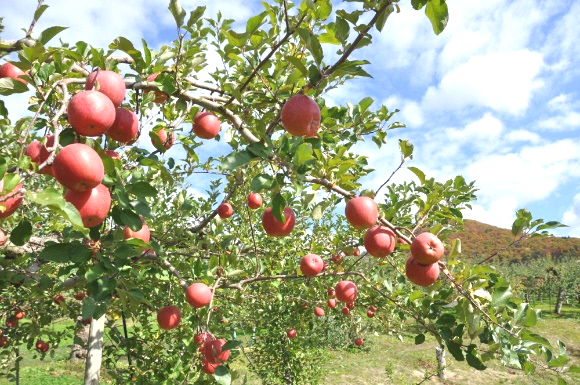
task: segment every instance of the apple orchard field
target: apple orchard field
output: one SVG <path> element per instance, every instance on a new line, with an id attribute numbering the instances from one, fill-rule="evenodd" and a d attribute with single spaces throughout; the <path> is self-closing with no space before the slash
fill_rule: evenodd
<path id="1" fill-rule="evenodd" d="M 175 39 L 156 45 L 119 36 L 105 47 L 54 39 L 67 28 L 53 25 L 37 33 L 35 25 L 49 7 L 40 0 L 23 35 L 0 40 L 0 227 L 0 372 L 12 383 L 109 383 L 226 385 L 248 383 L 278 384 L 483 383 L 573 383 L 577 374 L 577 317 L 545 320 L 501 270 L 490 264 L 469 265 L 463 260 L 461 241 L 449 237 L 463 228 L 463 213 L 476 198 L 476 183 L 459 176 L 441 182 L 412 165 L 414 144 L 405 138 L 404 124 L 390 120 L 397 112 L 367 96 L 332 106 L 328 93 L 358 79 L 372 76 L 365 54 L 391 19 L 405 12 L 423 11 L 434 34 L 442 33 L 450 17 L 445 0 L 302 1 L 273 0 L 260 3 L 260 11 L 245 21 L 210 14 L 205 5 L 186 10 L 178 0 L 168 0 L 168 11 L 175 21 Z M 534 217 L 527 209 L 519 209 L 512 227 L 513 245 L 563 225 Z M 367 156 L 355 151 L 363 141 L 379 152 L 395 136 L 399 162 L 383 170 L 370 169 Z M 373 191 L 364 182 L 370 175 L 384 175 L 381 185 Z M 7 103 L 20 95 L 28 98 L 26 110 Z M 412 179 L 395 183 L 397 172 L 407 172 Z M 210 58 L 218 54 L 221 64 L 213 69 Z"/>

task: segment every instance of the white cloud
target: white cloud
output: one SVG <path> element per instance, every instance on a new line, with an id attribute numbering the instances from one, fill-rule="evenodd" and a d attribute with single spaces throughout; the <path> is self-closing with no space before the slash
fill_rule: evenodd
<path id="1" fill-rule="evenodd" d="M 398 96 L 389 96 L 382 104 L 388 107 L 392 111 L 399 108 L 399 112 L 393 117 L 393 121 L 398 121 L 404 123 L 409 129 L 421 127 L 424 123 L 424 115 L 419 104 L 412 100 L 402 98 Z"/>
<path id="2" fill-rule="evenodd" d="M 529 104 L 533 92 L 542 86 L 542 82 L 538 77 L 543 66 L 543 61 L 540 53 L 524 50 L 515 52 L 502 52 L 492 53 L 485 56 L 473 56 L 466 62 L 444 76 L 437 87 L 429 87 L 423 99 L 423 106 L 429 110 L 460 110 L 471 106 L 492 108 L 492 110 L 513 115 L 519 115 L 525 112 Z"/>
<path id="3" fill-rule="evenodd" d="M 574 197 L 572 205 L 568 209 L 563 215 L 562 219 L 562 223 L 570 226 L 568 233 L 572 236 L 580 237 L 580 193 Z"/>
<path id="4" fill-rule="evenodd" d="M 510 228 L 515 218 L 515 213 L 519 207 L 517 200 L 512 197 L 503 197 L 495 200 L 486 205 L 481 205 L 476 203 L 472 205 L 473 209 L 471 210 L 466 210 L 463 212 L 465 219 L 473 219 L 488 224 L 503 228 Z"/>

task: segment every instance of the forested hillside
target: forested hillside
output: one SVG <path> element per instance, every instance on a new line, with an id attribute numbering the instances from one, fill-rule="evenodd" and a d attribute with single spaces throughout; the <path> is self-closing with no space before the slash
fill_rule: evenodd
<path id="1" fill-rule="evenodd" d="M 460 238 L 462 242 L 462 253 L 465 260 L 476 262 L 480 261 L 509 245 L 516 239 L 509 229 L 504 229 L 471 220 L 465 220 L 463 232 L 454 235 L 449 238 L 449 241 L 456 238 Z M 521 241 L 501 252 L 491 260 L 495 262 L 500 261 L 519 260 L 523 261 L 544 258 L 558 260 L 570 257 L 576 257 L 580 256 L 580 238 L 560 237 L 550 237 L 536 237 Z"/>

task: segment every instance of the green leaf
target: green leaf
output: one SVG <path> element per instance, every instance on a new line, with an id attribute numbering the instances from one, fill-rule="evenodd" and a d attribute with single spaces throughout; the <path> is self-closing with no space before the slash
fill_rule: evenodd
<path id="1" fill-rule="evenodd" d="M 302 143 L 297 149 L 294 156 L 293 161 L 294 165 L 301 165 L 310 160 L 314 158 L 313 154 L 312 153 L 312 144 L 310 143 Z"/>
<path id="2" fill-rule="evenodd" d="M 466 354 L 466 358 L 468 365 L 478 370 L 484 370 L 487 368 L 486 367 L 481 360 L 476 354 L 476 350 L 474 349 L 469 351 Z"/>
<path id="3" fill-rule="evenodd" d="M 10 236 L 10 240 L 14 245 L 21 246 L 27 243 L 32 235 L 32 224 L 26 220 L 22 220 L 12 231 Z"/>
<path id="4" fill-rule="evenodd" d="M 173 16 L 176 22 L 178 28 L 180 28 L 183 24 L 186 15 L 186 11 L 184 11 L 178 0 L 170 0 L 169 6 L 168 8 Z"/>
<path id="5" fill-rule="evenodd" d="M 136 49 L 131 41 L 124 37 L 120 36 L 113 41 L 109 46 L 110 49 L 114 49 L 122 51 L 128 54 L 132 58 L 133 58 L 137 67 L 142 68 L 144 65 L 144 60 L 140 51 Z"/>
<path id="6" fill-rule="evenodd" d="M 206 6 L 198 6 L 197 8 L 190 12 L 190 15 L 187 24 L 188 27 L 192 27 L 196 22 L 200 20 L 204 13 L 206 9 Z"/>
<path id="7" fill-rule="evenodd" d="M 419 10 L 423 8 L 427 3 L 430 0 L 411 0 L 411 3 L 413 7 L 415 10 Z"/>
<path id="8" fill-rule="evenodd" d="M 84 227 L 82 220 L 78 211 L 71 203 L 65 201 L 61 191 L 51 187 L 44 190 L 37 192 L 28 191 L 27 197 L 31 201 L 37 204 L 47 207 L 52 211 L 60 215 L 70 222 L 77 231 L 79 231 L 85 235 L 88 235 L 88 229 Z"/>
<path id="9" fill-rule="evenodd" d="M 259 192 L 263 190 L 268 190 L 272 188 L 276 183 L 275 179 L 271 176 L 267 174 L 260 174 L 253 178 L 253 179 L 250 186 L 251 186 L 251 190 L 255 192 Z"/>
<path id="10" fill-rule="evenodd" d="M 414 158 L 412 156 L 414 148 L 414 146 L 411 141 L 407 140 L 401 140 L 400 138 L 399 143 L 399 147 L 404 159 L 410 158 L 410 159 Z"/>
<path id="11" fill-rule="evenodd" d="M 68 27 L 53 26 L 46 29 L 40 33 L 38 37 L 38 41 L 43 45 L 44 45 L 59 33 L 67 29 Z"/>
<path id="12" fill-rule="evenodd" d="M 425 9 L 425 13 L 428 18 L 431 22 L 433 29 L 434 33 L 438 35 L 444 30 L 447 24 L 449 19 L 448 8 L 445 0 L 429 0 Z"/>
<path id="13" fill-rule="evenodd" d="M 286 201 L 283 196 L 279 193 L 278 193 L 273 197 L 272 204 L 272 212 L 275 218 L 281 223 L 285 223 L 285 219 L 286 220 L 284 216 L 283 211 L 286 206 Z"/>
<path id="14" fill-rule="evenodd" d="M 572 373 L 580 373 L 580 366 L 576 365 L 573 365 L 569 368 L 569 372 Z"/>
<path id="15" fill-rule="evenodd" d="M 249 151 L 243 150 L 244 151 L 234 152 L 225 157 L 222 163 L 222 167 L 227 170 L 234 169 L 245 165 L 251 161 L 256 157 L 251 153 Z"/>
<path id="16" fill-rule="evenodd" d="M 21 179 L 19 175 L 14 173 L 8 173 L 2 178 L 3 184 L 3 188 L 1 194 L 4 195 L 11 193 L 18 185 L 20 183 Z"/>
<path id="17" fill-rule="evenodd" d="M 559 377 L 557 381 L 557 385 L 568 385 L 567 381 L 566 381 L 561 377 Z"/>
<path id="18" fill-rule="evenodd" d="M 126 185 L 126 190 L 136 196 L 147 196 L 154 197 L 158 195 L 158 190 L 145 181 L 139 181 L 137 182 Z"/>
<path id="19" fill-rule="evenodd" d="M 229 369 L 225 366 L 221 365 L 216 367 L 214 375 L 216 382 L 220 385 L 230 385 L 231 383 L 231 375 Z"/>
<path id="20" fill-rule="evenodd" d="M 41 16 L 44 12 L 49 6 L 47 5 L 40 5 L 36 10 L 34 14 L 34 20 L 38 21 Z"/>
<path id="21" fill-rule="evenodd" d="M 131 210 L 126 209 L 122 209 L 120 212 L 119 218 L 122 223 L 128 226 L 134 231 L 139 231 L 142 227 L 143 223 L 142 222 L 141 217 Z"/>
<path id="22" fill-rule="evenodd" d="M 242 341 L 236 340 L 228 340 L 224 346 L 222 347 L 222 351 L 230 350 L 232 349 L 236 349 L 240 346 L 242 345 Z"/>
<path id="23" fill-rule="evenodd" d="M 107 270 L 105 266 L 101 263 L 90 267 L 86 270 L 85 277 L 88 283 L 96 280 L 104 274 Z"/>
<path id="24" fill-rule="evenodd" d="M 330 202 L 324 201 L 317 203 L 314 207 L 311 214 L 312 219 L 316 221 L 321 219 L 324 213 L 328 206 L 329 206 Z"/>
<path id="25" fill-rule="evenodd" d="M 561 355 L 551 359 L 548 363 L 548 367 L 552 368 L 555 367 L 561 367 L 566 365 L 570 360 L 567 356 Z"/>
<path id="26" fill-rule="evenodd" d="M 424 172 L 423 172 L 419 169 L 415 167 L 408 167 L 408 169 L 412 172 L 418 177 L 421 184 L 425 184 L 426 178 L 426 176 Z"/>
<path id="27" fill-rule="evenodd" d="M 82 314 L 81 312 L 82 319 L 87 319 L 93 317 L 94 313 L 96 309 L 96 303 L 95 301 L 92 297 L 88 296 L 84 298 L 82 308 Z"/>
<path id="28" fill-rule="evenodd" d="M 301 60 L 294 56 L 285 56 L 285 60 L 289 62 L 301 72 L 303 76 L 307 76 L 308 74 L 308 70 L 304 64 Z"/>
<path id="29" fill-rule="evenodd" d="M 513 295 L 510 288 L 508 287 L 500 287 L 502 288 L 498 288 L 493 292 L 492 297 L 492 306 L 505 306 L 509 300 L 510 299 L 511 299 Z"/>
<path id="30" fill-rule="evenodd" d="M 425 342 L 425 336 L 424 334 L 420 334 L 416 336 L 415 337 L 415 345 L 417 345 L 421 344 Z"/>
<path id="31" fill-rule="evenodd" d="M 322 61 L 323 56 L 323 52 L 322 47 L 319 41 L 317 36 L 307 29 L 302 28 L 298 28 L 297 31 L 303 43 L 312 55 L 316 63 L 316 64 L 320 65 Z"/>
<path id="32" fill-rule="evenodd" d="M 28 91 L 28 86 L 19 81 L 15 79 L 9 78 L 0 78 L 0 95 L 8 96 L 12 94 L 21 93 Z"/>
<path id="33" fill-rule="evenodd" d="M 246 33 L 250 34 L 250 35 L 254 32 L 263 24 L 264 20 L 264 19 L 268 13 L 269 12 L 265 11 L 263 12 L 250 18 L 249 19 L 246 25 Z"/>

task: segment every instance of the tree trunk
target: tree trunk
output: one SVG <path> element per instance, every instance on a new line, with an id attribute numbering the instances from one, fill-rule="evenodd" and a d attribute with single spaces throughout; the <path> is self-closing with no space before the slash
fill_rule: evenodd
<path id="1" fill-rule="evenodd" d="M 563 305 L 564 294 L 564 289 L 561 285 L 558 289 L 557 299 L 554 312 L 559 315 L 561 314 L 562 305 Z"/>
<path id="2" fill-rule="evenodd" d="M 442 345 L 438 347 L 436 347 L 436 356 L 438 367 L 437 371 L 439 379 L 443 382 L 446 378 L 446 374 L 445 372 L 446 368 L 445 351 L 445 347 Z"/>
<path id="3" fill-rule="evenodd" d="M 90 327 L 88 342 L 88 350 L 85 367 L 84 385 L 98 385 L 99 383 L 100 372 L 102 360 L 102 353 L 104 330 L 105 317 L 103 314 L 98 320 L 92 319 Z"/>
<path id="4" fill-rule="evenodd" d="M 82 323 L 79 318 L 76 328 L 75 332 L 75 336 L 71 350 L 71 354 L 69 360 L 75 362 L 86 361 L 87 355 L 87 351 L 89 335 L 89 326 Z"/>

